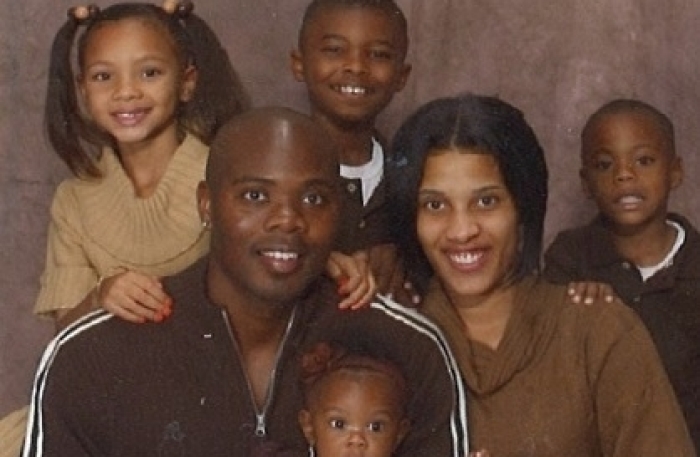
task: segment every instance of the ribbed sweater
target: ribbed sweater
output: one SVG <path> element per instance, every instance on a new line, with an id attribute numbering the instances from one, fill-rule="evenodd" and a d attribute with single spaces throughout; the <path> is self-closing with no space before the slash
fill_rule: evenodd
<path id="1" fill-rule="evenodd" d="M 41 288 L 34 312 L 40 315 L 76 306 L 95 285 L 100 276 L 109 276 L 124 268 L 158 276 L 172 275 L 192 264 L 208 250 L 208 233 L 202 230 L 196 203 L 196 187 L 203 178 L 209 148 L 190 134 L 176 150 L 154 193 L 146 198 L 138 197 L 116 154 L 109 149 L 103 152 L 99 165 L 104 177 L 92 180 L 73 178 L 62 182 L 57 189 L 52 205 L 45 270 L 41 278 Z"/>

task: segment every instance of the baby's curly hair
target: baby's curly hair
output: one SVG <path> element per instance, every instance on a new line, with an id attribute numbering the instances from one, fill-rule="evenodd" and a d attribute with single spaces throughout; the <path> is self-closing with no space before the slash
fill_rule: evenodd
<path id="1" fill-rule="evenodd" d="M 393 390 L 396 394 L 398 403 L 404 409 L 409 396 L 408 386 L 405 378 L 396 364 L 387 359 L 362 348 L 347 348 L 331 342 L 319 342 L 301 356 L 301 379 L 306 405 L 319 385 L 333 373 L 341 372 L 378 374 L 387 377 L 395 385 Z"/>

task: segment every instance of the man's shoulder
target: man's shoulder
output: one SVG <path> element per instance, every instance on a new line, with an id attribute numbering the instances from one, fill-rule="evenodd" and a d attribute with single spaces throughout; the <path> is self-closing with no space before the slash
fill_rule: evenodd
<path id="1" fill-rule="evenodd" d="M 381 355 L 392 359 L 409 357 L 438 356 L 446 350 L 445 340 L 439 328 L 429 319 L 414 309 L 403 306 L 384 296 L 377 295 L 368 308 L 351 311 L 339 310 L 335 307 L 329 308 L 320 318 L 306 339 L 311 342 L 329 340 L 344 346 L 356 347 L 358 349 L 367 348 L 372 352 L 387 352 Z"/>

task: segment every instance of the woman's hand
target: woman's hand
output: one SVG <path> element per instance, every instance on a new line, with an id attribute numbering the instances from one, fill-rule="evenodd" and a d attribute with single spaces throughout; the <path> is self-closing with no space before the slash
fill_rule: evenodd
<path id="1" fill-rule="evenodd" d="M 339 252 L 331 252 L 331 254 L 327 263 L 326 270 L 328 274 L 338 285 L 338 294 L 345 296 L 337 306 L 341 309 L 360 309 L 369 305 L 377 290 L 376 282 L 369 265 L 368 253 L 365 251 L 359 251 L 349 256 Z"/>
<path id="2" fill-rule="evenodd" d="M 570 282 L 568 286 L 567 292 L 570 299 L 573 303 L 577 304 L 581 303 L 586 304 L 592 304 L 597 301 L 603 301 L 611 303 L 617 299 L 617 297 L 612 287 L 606 283 L 587 281 L 585 282 Z"/>
<path id="3" fill-rule="evenodd" d="M 96 287 L 94 293 L 96 307 L 101 307 L 118 317 L 127 321 L 137 323 L 143 323 L 147 321 L 161 322 L 172 313 L 172 300 L 164 291 L 158 278 L 127 270 L 112 276 L 103 279 Z"/>

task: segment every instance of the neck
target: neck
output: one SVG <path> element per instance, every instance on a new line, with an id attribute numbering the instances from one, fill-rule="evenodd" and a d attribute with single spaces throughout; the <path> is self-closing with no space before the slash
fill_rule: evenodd
<path id="1" fill-rule="evenodd" d="M 515 296 L 515 286 L 509 286 L 478 296 L 458 296 L 448 293 L 449 300 L 456 310 L 460 317 L 468 338 L 488 346 L 493 349 L 497 349 L 503 336 L 514 306 Z"/>
<path id="2" fill-rule="evenodd" d="M 667 224 L 665 219 L 640 227 L 634 231 L 622 232 L 613 230 L 613 241 L 617 251 L 623 257 L 629 260 L 638 266 L 652 266 L 657 264 L 662 261 L 671 249 L 675 241 L 677 234 L 675 228 Z"/>
<path id="3" fill-rule="evenodd" d="M 338 125 L 326 117 L 315 115 L 314 119 L 322 125 L 333 139 L 339 148 L 339 160 L 341 164 L 351 166 L 358 166 L 366 164 L 371 160 L 372 154 L 372 140 L 376 132 L 373 123 L 358 123 L 350 125 Z"/>
<path id="4" fill-rule="evenodd" d="M 151 196 L 155 191 L 166 171 L 169 163 L 179 145 L 175 127 L 174 125 L 171 132 L 164 132 L 155 138 L 137 143 L 122 144 L 118 145 L 120 159 L 125 172 L 133 184 L 135 193 L 138 197 L 143 198 Z"/>
<path id="5" fill-rule="evenodd" d="M 241 291 L 229 281 L 225 274 L 210 261 L 207 276 L 207 288 L 210 299 L 225 310 L 231 327 L 242 350 L 252 348 L 272 345 L 276 346 L 281 339 L 291 316 L 296 303 L 280 303 L 254 296 L 250 292 Z"/>

